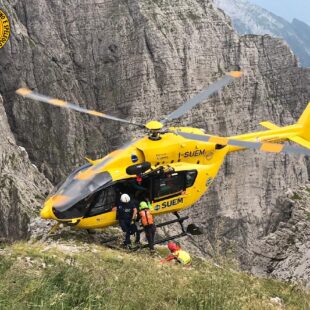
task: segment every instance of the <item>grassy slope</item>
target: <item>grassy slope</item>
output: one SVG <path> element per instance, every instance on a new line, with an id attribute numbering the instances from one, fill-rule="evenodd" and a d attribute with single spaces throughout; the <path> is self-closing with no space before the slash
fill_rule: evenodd
<path id="1" fill-rule="evenodd" d="M 89 244 L 71 245 L 67 243 L 47 245 L 39 243 L 33 244 L 19 243 L 0 250 L 0 309 L 156 309 L 283 309 L 279 304 L 272 302 L 270 298 L 277 297 L 282 298 L 284 309 L 310 309 L 310 295 L 300 287 L 293 285 L 272 280 L 261 279 L 233 270 L 228 266 L 217 267 L 209 262 L 194 260 L 194 267 L 187 269 L 180 266 L 166 265 L 159 264 L 159 258 L 152 258 L 146 253 L 127 253 Z"/>

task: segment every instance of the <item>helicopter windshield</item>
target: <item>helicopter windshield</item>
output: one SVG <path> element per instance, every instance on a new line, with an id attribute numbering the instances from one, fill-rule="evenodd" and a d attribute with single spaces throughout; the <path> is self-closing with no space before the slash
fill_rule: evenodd
<path id="1" fill-rule="evenodd" d="M 89 163 L 86 164 L 73 170 L 67 178 L 59 182 L 52 190 L 49 194 L 47 198 L 51 197 L 52 196 L 62 187 L 67 183 L 71 181 L 75 175 L 77 175 L 78 172 L 85 170 L 91 166 L 91 164 Z"/>
<path id="2" fill-rule="evenodd" d="M 56 190 L 58 196 L 67 197 L 63 202 L 59 202 L 54 204 L 54 208 L 59 212 L 63 212 L 67 210 L 78 202 L 92 194 L 103 188 L 112 182 L 112 176 L 107 172 L 102 172 L 95 174 L 90 178 L 85 180 L 80 180 L 75 178 L 76 175 L 82 171 L 88 169 L 92 164 L 87 164 L 73 171 L 69 176 Z"/>

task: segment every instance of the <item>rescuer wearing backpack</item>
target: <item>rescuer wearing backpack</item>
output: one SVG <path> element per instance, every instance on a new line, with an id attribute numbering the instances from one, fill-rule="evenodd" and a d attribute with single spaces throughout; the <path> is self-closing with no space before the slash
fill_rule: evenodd
<path id="1" fill-rule="evenodd" d="M 148 243 L 149 248 L 151 252 L 154 252 L 154 242 L 156 227 L 154 223 L 154 219 L 151 213 L 151 206 L 150 202 L 142 201 L 139 206 L 139 214 L 145 233 Z"/>
<path id="2" fill-rule="evenodd" d="M 165 259 L 161 260 L 161 263 L 167 262 L 173 260 L 174 260 L 179 263 L 186 266 L 190 266 L 191 264 L 191 258 L 188 252 L 185 251 L 181 249 L 181 247 L 176 244 L 172 242 L 169 242 L 168 245 L 168 249 L 170 250 L 171 254 L 166 257 Z"/>

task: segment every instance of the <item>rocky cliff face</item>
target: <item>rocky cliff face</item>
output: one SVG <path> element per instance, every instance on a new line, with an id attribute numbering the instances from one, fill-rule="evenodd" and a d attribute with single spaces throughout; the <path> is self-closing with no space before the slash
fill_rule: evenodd
<path id="1" fill-rule="evenodd" d="M 269 219 L 269 226 L 266 235 L 257 243 L 257 247 L 253 251 L 253 258 L 252 271 L 256 274 L 269 274 L 277 278 L 288 280 L 292 280 L 301 282 L 310 288 L 310 203 L 310 191 L 309 184 L 305 185 L 293 190 L 289 189 L 285 195 L 279 198 L 276 203 L 276 207 L 273 211 Z"/>
<path id="2" fill-rule="evenodd" d="M 3 105 L 2 97 L 0 95 L 0 242 L 4 240 L 14 240 L 28 237 L 30 233 L 29 224 L 31 219 L 38 211 L 42 203 L 45 196 L 45 192 L 49 190 L 51 186 L 50 182 L 47 180 L 29 160 L 27 151 L 22 147 L 16 145 L 15 139 L 11 133 Z"/>
<path id="3" fill-rule="evenodd" d="M 258 123 L 263 120 L 269 120 L 281 125 L 293 123 L 299 116 L 310 97 L 309 83 L 310 75 L 309 70 L 298 68 L 296 59 L 283 41 L 266 36 L 237 36 L 224 12 L 214 9 L 212 1 L 202 0 L 181 1 L 177 0 L 152 0 L 78 1 L 42 0 L 39 5 L 35 0 L 11 1 L 1 0 L 0 3 L 10 15 L 14 35 L 0 53 L 0 87 L 11 127 L 18 142 L 26 148 L 32 161 L 53 181 L 57 181 L 76 165 L 81 163 L 85 154 L 96 158 L 131 137 L 142 133 L 109 121 L 104 121 L 17 98 L 14 94 L 15 89 L 24 85 L 50 95 L 76 101 L 83 105 L 118 116 L 138 121 L 157 119 L 174 109 L 182 102 L 218 78 L 233 66 L 240 66 L 244 73 L 243 78 L 191 112 L 176 123 L 204 128 L 211 133 L 222 135 L 230 135 L 259 129 Z M 306 181 L 308 177 L 306 160 L 302 157 L 270 155 L 248 151 L 231 155 L 226 161 L 219 176 L 207 195 L 194 207 L 187 211 L 196 223 L 205 228 L 206 235 L 195 238 L 194 243 L 204 252 L 213 253 L 234 251 L 245 267 L 250 267 L 253 253 L 259 240 L 265 236 L 268 230 L 270 216 L 276 207 L 277 197 L 285 192 L 287 188 Z"/>

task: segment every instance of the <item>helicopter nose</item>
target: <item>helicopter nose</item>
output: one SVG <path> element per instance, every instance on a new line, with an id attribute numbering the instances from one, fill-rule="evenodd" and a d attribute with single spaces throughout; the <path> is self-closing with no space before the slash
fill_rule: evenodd
<path id="1" fill-rule="evenodd" d="M 41 210 L 40 215 L 42 219 L 53 219 L 54 217 L 54 215 L 52 211 L 52 208 L 48 207 L 50 206 L 46 206 Z"/>

